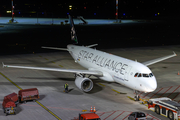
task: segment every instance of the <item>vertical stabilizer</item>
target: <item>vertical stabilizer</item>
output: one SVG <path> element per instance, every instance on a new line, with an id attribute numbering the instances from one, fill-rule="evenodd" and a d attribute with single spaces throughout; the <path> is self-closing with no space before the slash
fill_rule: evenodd
<path id="1" fill-rule="evenodd" d="M 70 15 L 69 14 L 69 18 L 71 30 L 71 40 L 75 42 L 75 44 L 78 44 L 78 42 L 75 30 L 74 25 L 74 23 Z"/>

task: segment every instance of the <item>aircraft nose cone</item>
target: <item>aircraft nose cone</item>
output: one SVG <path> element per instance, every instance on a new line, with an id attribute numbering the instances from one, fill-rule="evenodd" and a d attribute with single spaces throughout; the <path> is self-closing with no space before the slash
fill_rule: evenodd
<path id="1" fill-rule="evenodd" d="M 155 78 L 153 78 L 149 80 L 147 88 L 147 92 L 154 92 L 152 91 L 156 90 L 157 86 L 157 83 Z"/>

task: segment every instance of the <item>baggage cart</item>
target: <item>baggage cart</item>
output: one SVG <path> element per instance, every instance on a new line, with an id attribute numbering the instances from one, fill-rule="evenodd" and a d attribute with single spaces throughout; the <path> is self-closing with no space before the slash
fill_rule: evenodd
<path id="1" fill-rule="evenodd" d="M 35 100 L 39 98 L 39 93 L 37 88 L 29 88 L 31 89 L 27 89 L 19 90 L 18 94 L 19 100 L 19 102 L 23 102 L 26 103 L 26 101 L 31 100 L 35 101 Z"/>

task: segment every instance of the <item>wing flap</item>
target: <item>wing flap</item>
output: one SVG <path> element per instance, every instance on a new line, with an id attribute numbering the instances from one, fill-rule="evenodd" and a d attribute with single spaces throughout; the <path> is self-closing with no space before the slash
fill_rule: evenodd
<path id="1" fill-rule="evenodd" d="M 170 55 L 162 57 L 148 61 L 141 63 L 147 66 L 151 65 L 164 60 L 171 58 L 175 56 L 177 56 L 177 55 L 174 51 L 173 53 L 175 54 L 171 55 Z"/>

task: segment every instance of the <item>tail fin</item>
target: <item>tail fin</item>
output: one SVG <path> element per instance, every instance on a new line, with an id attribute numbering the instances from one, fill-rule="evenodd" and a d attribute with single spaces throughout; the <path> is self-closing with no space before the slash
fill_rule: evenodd
<path id="1" fill-rule="evenodd" d="M 78 44 L 78 42 L 75 30 L 74 25 L 74 23 L 70 15 L 69 14 L 69 18 L 71 30 L 71 40 L 76 42 L 74 43 L 77 44 Z"/>

